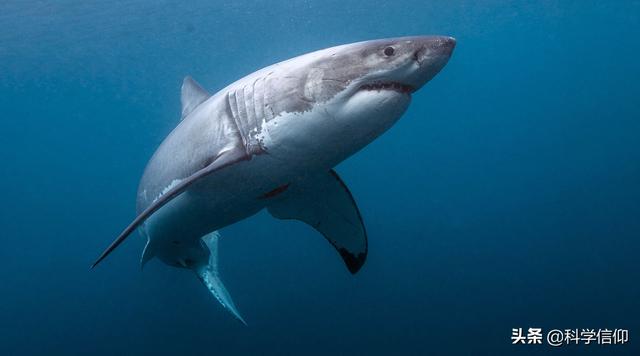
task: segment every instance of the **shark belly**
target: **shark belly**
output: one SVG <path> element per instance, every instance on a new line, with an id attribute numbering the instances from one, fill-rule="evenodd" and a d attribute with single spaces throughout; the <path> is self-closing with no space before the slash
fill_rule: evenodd
<path id="1" fill-rule="evenodd" d="M 331 169 L 364 147 L 391 127 L 407 109 L 411 100 L 409 95 L 391 91 L 375 93 L 364 91 L 356 94 L 347 101 L 339 96 L 325 103 L 317 103 L 309 111 L 293 113 L 285 113 L 263 123 L 259 139 L 263 144 L 267 153 L 274 157 L 274 161 L 287 162 L 286 166 L 275 165 L 270 169 L 279 169 L 291 175 L 325 172 Z"/>
<path id="2" fill-rule="evenodd" d="M 260 132 L 255 139 L 262 144 L 262 151 L 220 172 L 204 178 L 184 193 L 171 201 L 147 220 L 144 229 L 152 244 L 165 247 L 163 252 L 158 251 L 157 256 L 166 262 L 175 265 L 175 260 L 185 253 L 182 246 L 194 246 L 200 244 L 200 239 L 209 233 L 250 217 L 269 205 L 271 201 L 291 184 L 328 171 L 342 161 L 366 145 L 367 141 L 383 132 L 399 118 L 408 106 L 409 97 L 391 92 L 380 102 L 396 101 L 398 105 L 383 105 L 384 110 L 372 105 L 370 110 L 352 110 L 338 100 L 316 105 L 313 109 L 302 113 L 285 113 L 262 123 Z M 343 122 L 365 122 L 373 117 L 387 117 L 380 129 L 372 129 L 366 140 L 357 140 L 354 131 L 362 131 L 362 127 L 354 127 Z M 362 93 L 362 103 L 368 103 L 367 93 Z M 356 100 L 351 106 L 361 105 Z"/>
<path id="3" fill-rule="evenodd" d="M 205 178 L 164 206 L 148 219 L 143 226 L 143 234 L 149 239 L 149 243 L 154 249 L 154 255 L 166 263 L 174 266 L 179 265 L 179 260 L 189 259 L 190 251 L 200 246 L 202 237 L 210 233 L 252 216 L 270 204 L 271 200 L 286 190 L 289 183 L 302 179 L 309 172 L 266 153 L 254 156 L 249 160 L 240 162 L 219 173 Z"/>

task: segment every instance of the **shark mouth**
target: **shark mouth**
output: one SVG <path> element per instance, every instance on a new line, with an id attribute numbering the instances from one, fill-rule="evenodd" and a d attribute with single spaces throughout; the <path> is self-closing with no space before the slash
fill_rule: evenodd
<path id="1" fill-rule="evenodd" d="M 405 94 L 410 94 L 415 90 L 412 86 L 399 83 L 395 82 L 376 82 L 374 83 L 366 84 L 361 86 L 359 90 L 375 91 L 390 90 L 399 92 Z"/>

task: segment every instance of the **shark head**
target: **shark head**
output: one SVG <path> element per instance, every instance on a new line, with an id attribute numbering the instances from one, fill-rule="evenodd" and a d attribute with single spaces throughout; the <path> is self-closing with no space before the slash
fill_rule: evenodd
<path id="1" fill-rule="evenodd" d="M 347 72 L 343 79 L 350 83 L 347 94 L 353 96 L 361 92 L 371 91 L 380 92 L 394 92 L 409 95 L 419 89 L 430 80 L 445 66 L 452 54 L 456 41 L 452 37 L 434 36 L 424 36 L 422 37 L 408 37 L 362 42 L 344 46 L 336 59 L 333 67 L 338 69 L 334 72 Z"/>
<path id="2" fill-rule="evenodd" d="M 455 38 L 442 36 L 415 36 L 359 42 L 325 49 L 302 56 L 283 63 L 298 67 L 289 72 L 289 77 L 302 81 L 303 86 L 301 95 L 309 102 L 323 102 L 338 96 L 343 100 L 362 92 L 392 92 L 409 95 L 419 89 L 436 75 L 445 65 L 451 56 L 456 43 Z"/>
<path id="3" fill-rule="evenodd" d="M 341 66 L 338 62 L 333 68 L 341 68 L 334 72 L 350 72 L 345 77 L 349 83 L 341 93 L 335 96 L 337 101 L 335 117 L 343 118 L 348 125 L 371 130 L 370 135 L 376 136 L 386 130 L 404 113 L 410 102 L 412 93 L 418 90 L 434 77 L 445 65 L 451 56 L 456 42 L 452 37 L 432 36 L 425 36 L 369 41 L 346 46 L 338 61 L 344 60 Z"/>
<path id="4" fill-rule="evenodd" d="M 303 133 L 296 130 L 296 137 L 315 137 L 317 140 L 307 140 L 294 148 L 298 150 L 309 148 L 309 154 L 318 157 L 319 150 L 326 150 L 328 145 L 337 151 L 328 164 L 336 163 L 362 148 L 388 129 L 399 119 L 409 106 L 412 95 L 429 81 L 445 66 L 452 54 L 456 43 L 454 38 L 442 36 L 415 36 L 359 42 L 320 50 L 279 64 L 282 74 L 270 89 L 270 93 L 279 92 L 283 95 L 273 102 L 272 107 L 275 113 L 306 113 L 323 112 L 312 120 L 297 120 L 304 123 Z M 273 131 L 281 131 L 280 126 Z"/>

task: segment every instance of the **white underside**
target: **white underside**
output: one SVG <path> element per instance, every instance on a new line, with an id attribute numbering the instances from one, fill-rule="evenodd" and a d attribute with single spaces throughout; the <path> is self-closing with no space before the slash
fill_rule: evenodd
<path id="1" fill-rule="evenodd" d="M 160 209 L 145 222 L 141 231 L 149 240 L 142 259 L 143 264 L 154 256 L 168 264 L 177 267 L 191 268 L 214 296 L 235 318 L 245 323 L 221 280 L 217 263 L 217 242 L 218 234 L 213 232 L 250 216 L 269 205 L 269 198 L 265 198 L 265 194 L 277 188 L 315 174 L 323 174 L 373 140 L 389 128 L 405 112 L 411 96 L 393 91 L 359 91 L 345 99 L 338 98 L 331 102 L 315 106 L 313 110 L 302 113 L 288 113 L 263 122 L 258 138 L 267 153 L 254 156 L 250 160 L 237 163 L 203 179 Z M 173 180 L 159 195 L 165 194 L 181 181 Z"/>
<path id="2" fill-rule="evenodd" d="M 345 100 L 338 97 L 330 102 L 315 106 L 313 110 L 302 113 L 287 113 L 263 123 L 260 138 L 267 153 L 253 156 L 251 160 L 238 163 L 206 178 L 191 189 L 174 199 L 147 220 L 144 228 L 157 257 L 170 264 L 176 265 L 175 261 L 197 255 L 193 250 L 201 247 L 200 240 L 202 236 L 253 215 L 269 204 L 269 200 L 261 198 L 267 192 L 316 172 L 325 172 L 363 147 L 384 132 L 402 115 L 409 103 L 411 96 L 393 91 L 359 91 Z"/>

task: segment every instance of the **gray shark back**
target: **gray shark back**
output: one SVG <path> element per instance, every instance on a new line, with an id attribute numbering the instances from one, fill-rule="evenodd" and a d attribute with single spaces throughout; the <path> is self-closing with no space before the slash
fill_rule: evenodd
<path id="1" fill-rule="evenodd" d="M 312 53 L 275 64 L 253 73 L 229 85 L 193 109 L 166 138 L 150 160 L 145 170 L 138 189 L 137 212 L 141 212 L 178 181 L 187 177 L 212 162 L 222 150 L 240 147 L 249 155 L 263 154 L 267 149 L 261 139 L 262 123 L 270 121 L 283 113 L 304 112 L 312 109 L 314 104 L 327 101 L 346 88 L 349 82 L 332 78 L 344 78 L 343 74 L 333 76 L 331 71 L 340 70 L 334 68 L 323 52 L 332 50 L 332 48 Z"/>
<path id="2" fill-rule="evenodd" d="M 221 153 L 227 150 L 242 148 L 243 143 L 235 123 L 227 110 L 226 103 L 219 94 L 210 98 L 197 107 L 186 117 L 179 124 L 161 144 L 147 165 L 139 185 L 137 199 L 137 212 L 141 212 L 180 181 L 188 177 L 212 163 Z"/>

